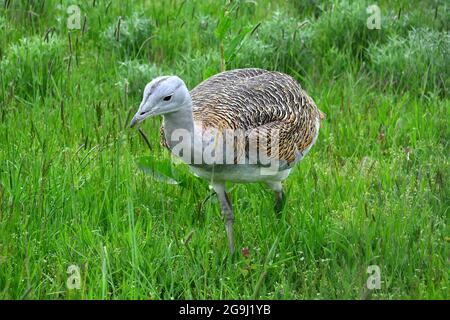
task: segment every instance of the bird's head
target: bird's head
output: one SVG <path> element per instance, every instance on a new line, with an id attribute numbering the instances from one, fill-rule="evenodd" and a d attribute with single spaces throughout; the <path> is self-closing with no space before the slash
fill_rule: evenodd
<path id="1" fill-rule="evenodd" d="M 189 92 L 183 80 L 176 76 L 162 76 L 154 79 L 149 83 L 145 87 L 142 101 L 137 112 L 131 122 L 130 126 L 133 127 L 145 120 L 147 117 L 172 113 L 186 107 L 190 102 L 190 97 Z"/>

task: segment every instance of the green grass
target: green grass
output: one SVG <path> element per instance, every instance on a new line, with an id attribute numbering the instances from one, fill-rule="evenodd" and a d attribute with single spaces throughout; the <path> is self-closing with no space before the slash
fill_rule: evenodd
<path id="1" fill-rule="evenodd" d="M 240 1 L 232 12 L 234 21 L 222 32 L 216 28 L 225 4 L 214 1 L 170 1 L 126 2 L 91 1 L 80 4 L 82 30 L 66 30 L 67 8 L 73 1 L 6 1 L 0 5 L 0 298 L 7 299 L 236 299 L 364 299 L 449 299 L 449 215 L 450 199 L 449 176 L 449 58 L 448 4 L 443 1 L 381 1 L 382 30 L 368 30 L 365 26 L 366 4 L 331 1 Z M 143 160 L 152 162 L 156 173 L 171 170 L 169 154 L 159 144 L 159 119 L 148 119 L 143 127 L 152 145 L 151 152 L 136 132 L 127 128 L 132 113 L 137 109 L 145 83 L 160 74 L 178 74 L 190 88 L 221 69 L 220 42 L 224 44 L 227 69 L 253 66 L 286 72 L 297 78 L 327 116 L 316 145 L 285 183 L 288 199 L 282 218 L 275 218 L 272 193 L 260 185 L 234 185 L 231 192 L 236 214 L 235 231 L 237 254 L 229 257 L 224 227 L 216 197 L 203 201 L 211 193 L 206 182 L 191 176 L 184 165 L 173 166 L 179 185 L 140 170 Z M 368 294 L 365 288 L 369 264 L 381 267 L 381 288 Z M 68 266 L 78 265 L 81 275 L 81 289 L 67 289 Z M 119 39 L 115 31 L 120 17 L 124 30 Z M 249 247 L 248 258 L 239 251 L 242 247 Z"/>

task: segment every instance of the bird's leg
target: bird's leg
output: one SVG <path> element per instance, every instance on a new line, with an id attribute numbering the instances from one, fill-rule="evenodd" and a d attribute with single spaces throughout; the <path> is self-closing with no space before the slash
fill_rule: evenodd
<path id="1" fill-rule="evenodd" d="M 267 185 L 274 191 L 275 195 L 275 212 L 279 215 L 280 215 L 284 207 L 285 203 L 285 194 L 284 194 L 281 182 L 267 182 Z"/>
<path id="2" fill-rule="evenodd" d="M 285 203 L 285 196 L 283 191 L 282 190 L 280 191 L 275 191 L 275 211 L 277 215 L 280 215 L 284 207 Z"/>
<path id="3" fill-rule="evenodd" d="M 225 224 L 226 233 L 227 233 L 228 242 L 230 253 L 234 253 L 235 248 L 234 247 L 234 238 L 233 231 L 234 215 L 233 210 L 231 202 L 227 193 L 225 191 L 225 196 L 227 204 L 227 209 L 228 210 L 224 211 L 223 210 L 226 221 Z"/>
<path id="4" fill-rule="evenodd" d="M 232 205 L 227 193 L 226 192 L 224 184 L 214 184 L 213 187 L 218 197 L 221 207 L 221 211 L 223 216 L 225 220 L 225 229 L 227 234 L 228 242 L 230 253 L 233 253 L 235 249 L 234 244 L 233 227 L 234 217 Z"/>

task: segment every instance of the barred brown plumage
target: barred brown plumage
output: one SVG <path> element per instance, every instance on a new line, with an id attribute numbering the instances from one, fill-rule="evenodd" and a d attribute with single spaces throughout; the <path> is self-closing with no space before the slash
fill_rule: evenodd
<path id="1" fill-rule="evenodd" d="M 133 126 L 151 115 L 164 115 L 160 131 L 162 144 L 189 164 L 191 170 L 197 175 L 208 180 L 218 195 L 223 213 L 226 218 L 226 228 L 230 251 L 234 252 L 234 246 L 232 226 L 234 218 L 232 206 L 225 190 L 225 181 L 238 182 L 264 182 L 276 192 L 276 210 L 280 212 L 284 199 L 281 182 L 287 178 L 293 166 L 305 156 L 317 139 L 323 114 L 295 79 L 284 73 L 253 68 L 226 71 L 213 76 L 201 83 L 189 92 L 181 79 L 175 76 L 167 76 L 156 78 L 146 86 L 142 103 L 132 122 Z M 182 139 L 190 143 L 179 153 L 179 136 L 184 131 L 188 135 Z M 206 149 L 215 155 L 214 161 L 209 162 L 204 158 Z M 229 148 L 232 152 L 232 162 L 224 161 Z M 227 140 L 227 135 L 230 131 L 234 133 L 232 140 Z M 193 159 L 199 155 L 201 161 L 196 163 Z M 252 162 L 253 154 L 257 155 L 256 160 Z M 271 169 L 266 170 L 269 162 Z M 262 159 L 271 160 L 265 163 Z M 195 148 L 200 144 L 200 150 Z M 276 161 L 276 166 L 271 165 Z"/>

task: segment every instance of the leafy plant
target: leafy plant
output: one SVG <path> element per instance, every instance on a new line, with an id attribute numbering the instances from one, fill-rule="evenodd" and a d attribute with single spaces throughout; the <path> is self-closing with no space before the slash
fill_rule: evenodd
<path id="1" fill-rule="evenodd" d="M 429 91 L 434 91 L 448 96 L 450 81 L 450 66 L 448 62 L 450 55 L 450 33 L 437 31 L 428 29 L 416 29 L 409 32 L 406 38 L 398 36 L 392 36 L 386 44 L 381 46 L 371 45 L 367 51 L 370 57 L 372 71 L 377 78 L 380 86 L 384 88 L 388 86 L 395 90 L 408 90 L 423 93 Z"/>
<path id="2" fill-rule="evenodd" d="M 221 71 L 226 70 L 226 64 L 234 60 L 238 51 L 239 51 L 245 39 L 254 27 L 247 25 L 242 26 L 237 32 L 231 32 L 232 27 L 235 20 L 234 14 L 235 16 L 241 5 L 241 1 L 228 2 L 223 8 L 220 14 L 217 26 L 215 30 L 215 34 L 220 43 L 220 67 Z"/>
<path id="3" fill-rule="evenodd" d="M 179 184 L 176 177 L 176 173 L 174 171 L 172 164 L 169 160 L 162 160 L 156 161 L 153 157 L 145 156 L 138 159 L 138 167 L 145 173 L 149 175 L 154 179 L 159 182 L 170 184 Z"/>
<path id="4" fill-rule="evenodd" d="M 311 33 L 311 47 L 316 55 L 333 47 L 334 47 L 351 55 L 359 59 L 364 59 L 365 50 L 370 43 L 381 42 L 385 41 L 392 30 L 392 21 L 388 19 L 382 19 L 381 23 L 382 29 L 380 30 L 367 28 L 367 21 L 368 15 L 366 11 L 368 4 L 366 1 L 354 1 L 352 2 L 344 0 L 345 1 L 336 1 L 322 14 L 314 21 L 308 27 Z"/>
<path id="5" fill-rule="evenodd" d="M 162 71 L 161 69 L 153 64 L 143 63 L 139 61 L 135 60 L 128 60 L 123 62 L 119 62 L 119 67 L 118 71 L 119 77 L 119 81 L 116 83 L 119 87 L 124 88 L 127 81 L 128 85 L 128 91 L 130 95 L 141 96 L 144 86 L 154 78 L 161 75 Z"/>
<path id="6" fill-rule="evenodd" d="M 103 37 L 106 43 L 111 47 L 119 51 L 122 56 L 136 57 L 143 46 L 148 45 L 155 29 L 154 25 L 151 19 L 143 17 L 141 14 L 135 13 L 133 15 L 127 18 L 119 17 L 116 23 L 110 25 L 104 33 Z"/>
<path id="7" fill-rule="evenodd" d="M 48 35 L 47 40 L 41 37 L 35 36 L 28 38 L 23 38 L 17 43 L 13 44 L 9 47 L 0 63 L 1 79 L 3 83 L 2 87 L 6 88 L 8 87 L 17 94 L 23 97 L 31 97 L 37 95 L 43 97 L 54 92 L 54 82 L 58 83 L 63 76 L 63 56 L 64 48 L 62 40 L 56 36 Z"/>
<path id="8" fill-rule="evenodd" d="M 206 78 L 220 72 L 219 66 L 220 64 L 220 59 L 218 55 L 216 50 L 212 49 L 205 52 L 196 52 L 191 56 L 182 57 L 177 61 L 176 68 L 178 74 L 186 80 L 189 87 L 192 87 L 199 83 Z"/>

